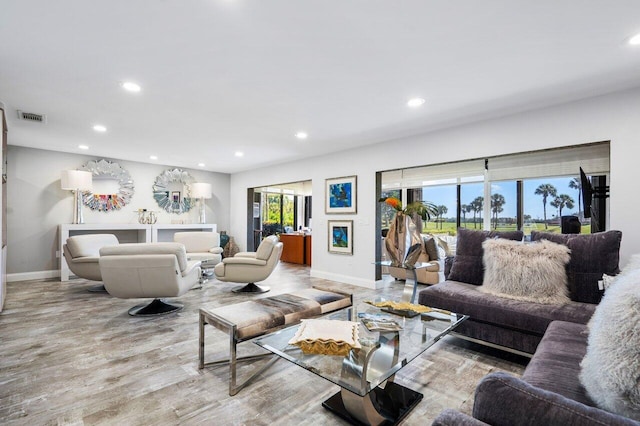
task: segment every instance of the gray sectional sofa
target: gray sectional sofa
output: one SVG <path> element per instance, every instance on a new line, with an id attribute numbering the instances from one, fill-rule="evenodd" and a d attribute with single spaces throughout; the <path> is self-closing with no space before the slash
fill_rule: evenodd
<path id="1" fill-rule="evenodd" d="M 472 426 L 477 425 L 512 426 L 516 425 L 575 426 L 608 425 L 613 426 L 632 425 L 639 426 L 640 422 L 597 408 L 580 383 L 579 376 L 581 370 L 580 363 L 586 354 L 588 333 L 585 325 L 562 321 L 554 321 L 549 326 L 521 379 L 502 372 L 492 373 L 484 377 L 476 388 L 472 417 L 450 409 L 443 411 L 432 423 L 437 426 L 464 425 Z"/>
<path id="2" fill-rule="evenodd" d="M 598 282 L 603 274 L 616 275 L 619 271 L 618 263 L 621 235 L 620 231 L 610 231 L 598 234 L 584 235 L 561 235 L 538 232 L 531 235 L 533 240 L 546 239 L 567 245 L 571 250 L 571 259 L 567 267 L 567 271 L 571 302 L 564 305 L 551 305 L 504 298 L 484 293 L 479 290 L 482 280 L 482 243 L 489 238 L 506 238 L 514 240 L 522 239 L 522 233 L 516 232 L 503 233 L 460 229 L 455 260 L 445 265 L 445 281 L 422 290 L 419 294 L 418 303 L 471 316 L 456 329 L 456 333 L 485 342 L 528 354 L 534 353 L 548 325 L 555 320 L 585 324 L 589 321 L 602 294 L 598 289 Z"/>
<path id="3" fill-rule="evenodd" d="M 518 378 L 500 372 L 487 375 L 477 386 L 474 399 L 473 417 L 449 409 L 442 412 L 434 421 L 435 425 L 640 425 L 637 421 L 597 408 L 580 382 L 581 362 L 587 353 L 588 341 L 588 324 L 603 294 L 598 288 L 598 282 L 604 274 L 615 275 L 619 272 L 618 264 L 621 234 L 618 230 L 589 235 L 565 235 L 538 233 L 531 235 L 534 241 L 543 239 L 566 245 L 571 249 L 571 258 L 566 268 L 567 281 L 571 302 L 560 305 L 551 305 L 499 297 L 479 291 L 483 279 L 476 274 L 481 270 L 482 242 L 489 238 L 503 237 L 500 233 L 476 232 L 461 230 L 456 258 L 446 263 L 445 274 L 448 278 L 445 282 L 429 287 L 419 293 L 419 303 L 469 315 L 470 319 L 459 326 L 455 332 L 468 337 L 533 355 L 522 377 Z M 462 259 L 456 272 L 456 263 L 460 254 Z M 505 235 L 514 240 L 518 235 Z"/>

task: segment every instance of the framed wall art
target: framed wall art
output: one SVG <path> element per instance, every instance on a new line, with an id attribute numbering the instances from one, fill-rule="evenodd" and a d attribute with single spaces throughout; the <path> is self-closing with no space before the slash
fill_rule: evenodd
<path id="1" fill-rule="evenodd" d="M 325 204 L 325 212 L 328 214 L 353 213 L 357 213 L 357 176 L 350 176 L 344 177 L 326 179 Z"/>
<path id="2" fill-rule="evenodd" d="M 341 221 L 336 221 L 330 220 L 328 223 L 328 251 L 331 253 L 344 254 L 353 255 L 353 220 Z"/>

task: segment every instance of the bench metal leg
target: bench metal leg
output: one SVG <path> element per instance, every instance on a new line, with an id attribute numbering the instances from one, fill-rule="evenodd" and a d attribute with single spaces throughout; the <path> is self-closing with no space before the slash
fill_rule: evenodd
<path id="1" fill-rule="evenodd" d="M 233 396 L 250 383 L 254 378 L 262 373 L 272 366 L 279 358 L 275 354 L 269 353 L 239 357 L 237 355 L 237 346 L 238 342 L 235 337 L 236 331 L 236 325 L 228 323 L 229 337 L 229 358 L 205 363 L 205 327 L 207 323 L 205 315 L 201 312 L 199 319 L 199 369 L 203 369 L 206 366 L 213 366 L 229 364 L 229 395 Z M 260 368 L 255 371 L 241 383 L 237 383 L 237 363 L 240 361 L 249 361 L 269 356 L 274 357 L 270 361 Z"/>

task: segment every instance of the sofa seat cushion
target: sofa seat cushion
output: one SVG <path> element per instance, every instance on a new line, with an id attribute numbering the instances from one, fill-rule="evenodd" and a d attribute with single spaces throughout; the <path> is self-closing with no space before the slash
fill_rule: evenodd
<path id="1" fill-rule="evenodd" d="M 554 321 L 548 327 L 533 357 L 529 363 L 523 375 L 522 379 L 532 385 L 564 396 L 568 398 L 590 406 L 596 406 L 588 396 L 579 379 L 580 369 L 580 363 L 586 353 L 587 345 L 588 329 L 586 325 L 562 321 Z"/>
<path id="2" fill-rule="evenodd" d="M 556 393 L 547 391 L 531 385 L 525 381 L 503 372 L 495 372 L 484 377 L 478 385 L 474 396 L 473 417 L 492 425 L 551 426 L 638 426 L 637 422 L 605 411 L 597 408 L 585 405 Z"/>
<path id="3" fill-rule="evenodd" d="M 475 320 L 494 324 L 514 329 L 530 331 L 542 335 L 551 321 L 560 320 L 585 324 L 593 314 L 596 305 L 574 302 L 563 305 L 547 305 L 529 302 L 502 298 L 480 292 L 478 286 L 454 281 L 448 280 L 422 290 L 419 294 L 419 303 L 424 305 L 443 309 L 462 314 L 468 315 Z"/>

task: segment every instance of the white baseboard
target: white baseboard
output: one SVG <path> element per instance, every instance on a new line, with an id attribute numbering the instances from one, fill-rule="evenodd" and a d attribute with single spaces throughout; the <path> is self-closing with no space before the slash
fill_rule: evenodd
<path id="1" fill-rule="evenodd" d="M 322 271 L 315 270 L 312 268 L 310 272 L 311 277 L 319 278 L 344 283 L 358 286 L 373 289 L 378 289 L 382 287 L 384 281 L 379 281 L 367 280 L 351 276 L 349 276 Z"/>
<path id="2" fill-rule="evenodd" d="M 33 280 L 46 279 L 60 277 L 60 270 L 50 270 L 48 271 L 37 271 L 33 272 L 19 273 L 7 274 L 7 282 L 12 282 Z"/>

